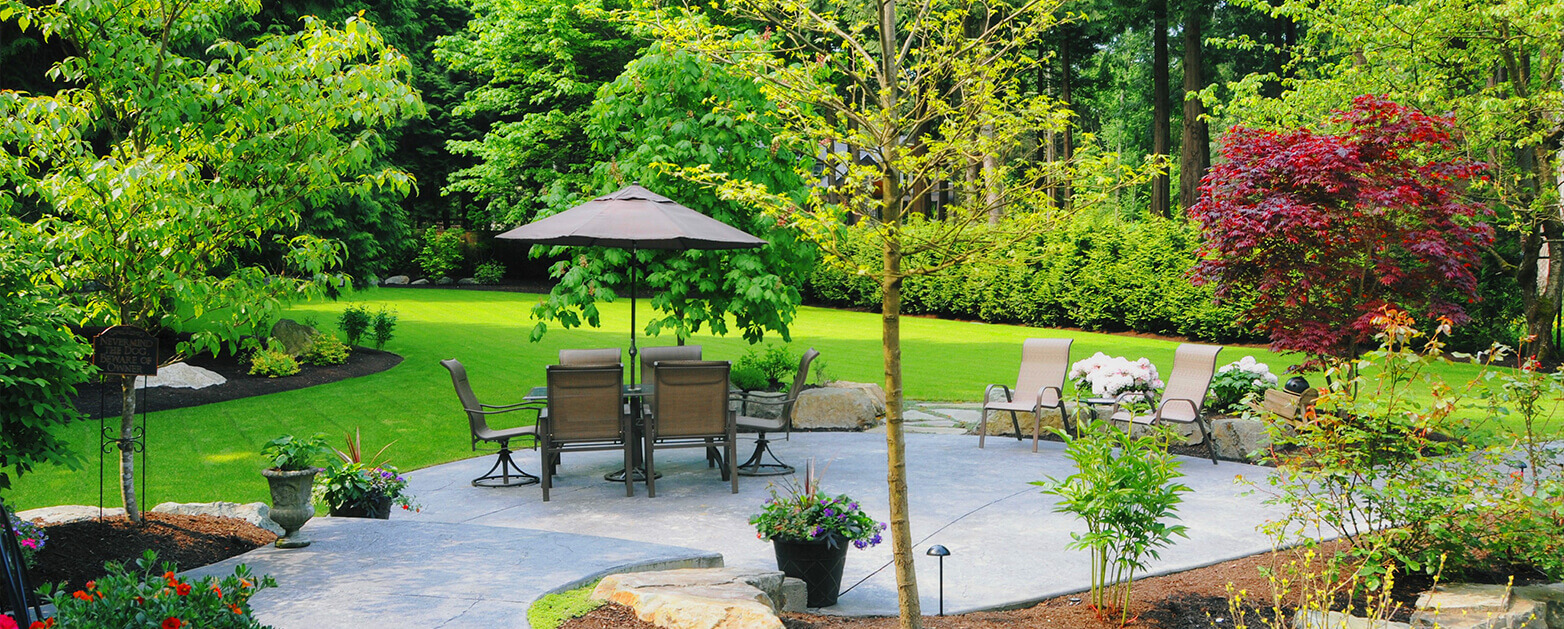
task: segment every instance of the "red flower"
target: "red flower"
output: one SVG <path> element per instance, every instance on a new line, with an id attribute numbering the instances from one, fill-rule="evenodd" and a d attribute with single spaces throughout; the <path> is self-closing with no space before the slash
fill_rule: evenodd
<path id="1" fill-rule="evenodd" d="M 55 623 L 55 619 L 51 617 L 43 621 L 34 621 L 29 627 L 29 629 L 51 629 Z"/>
<path id="2" fill-rule="evenodd" d="M 0 629 L 18 629 L 18 626 L 13 618 L 8 615 L 0 615 Z"/>
<path id="3" fill-rule="evenodd" d="M 84 587 L 88 590 L 94 590 L 96 586 L 96 581 L 87 581 Z"/>
<path id="4" fill-rule="evenodd" d="M 144 602 L 144 598 L 140 596 L 136 596 L 134 599 L 134 603 L 138 605 L 143 604 Z"/>
<path id="5" fill-rule="evenodd" d="M 172 617 L 172 616 L 165 619 L 161 624 L 161 629 L 180 629 L 185 623 L 177 617 Z"/>
<path id="6" fill-rule="evenodd" d="M 73 592 L 72 596 L 77 599 L 85 601 L 90 602 L 94 599 L 93 595 L 88 593 L 80 590 Z"/>
<path id="7" fill-rule="evenodd" d="M 243 612 L 237 604 L 230 604 L 229 608 L 234 614 L 238 615 L 242 615 Z"/>
<path id="8" fill-rule="evenodd" d="M 223 593 L 221 589 L 218 585 L 214 584 L 211 588 L 212 591 L 215 592 L 218 598 L 221 599 L 223 595 Z"/>
<path id="9" fill-rule="evenodd" d="M 179 583 L 175 588 L 176 594 L 182 596 L 188 595 L 191 591 L 191 585 L 184 583 Z"/>

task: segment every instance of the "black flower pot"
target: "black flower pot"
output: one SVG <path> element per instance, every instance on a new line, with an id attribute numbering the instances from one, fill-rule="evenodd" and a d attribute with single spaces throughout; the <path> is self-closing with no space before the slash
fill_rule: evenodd
<path id="1" fill-rule="evenodd" d="M 1299 395 L 1311 387 L 1308 382 L 1303 376 L 1294 376 L 1287 381 L 1284 386 L 1285 391 L 1292 394 Z"/>
<path id="2" fill-rule="evenodd" d="M 355 517 L 360 518 L 389 519 L 392 502 L 391 497 L 375 497 L 364 502 L 338 506 L 333 506 L 330 510 L 330 515 L 334 517 Z"/>
<path id="3" fill-rule="evenodd" d="M 807 606 L 811 608 L 829 607 L 837 603 L 844 568 L 848 542 L 841 538 L 801 541 L 776 538 L 773 541 L 778 567 L 785 575 L 801 579 L 807 586 Z"/>

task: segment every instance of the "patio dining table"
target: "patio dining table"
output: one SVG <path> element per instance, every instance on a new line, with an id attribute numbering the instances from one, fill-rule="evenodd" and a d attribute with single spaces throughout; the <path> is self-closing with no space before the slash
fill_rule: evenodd
<path id="1" fill-rule="evenodd" d="M 632 438 L 635 442 L 632 446 L 632 468 L 633 480 L 637 482 L 645 482 L 645 474 L 643 457 L 644 417 L 639 401 L 652 393 L 655 386 L 648 384 L 622 384 L 621 389 L 621 396 L 624 402 L 631 405 L 632 428 Z M 546 402 L 548 398 L 548 388 L 544 386 L 535 386 L 522 398 L 526 402 L 539 401 Z M 615 470 L 604 475 L 604 479 L 611 482 L 623 482 L 626 470 Z M 661 473 L 656 478 L 662 478 Z"/>

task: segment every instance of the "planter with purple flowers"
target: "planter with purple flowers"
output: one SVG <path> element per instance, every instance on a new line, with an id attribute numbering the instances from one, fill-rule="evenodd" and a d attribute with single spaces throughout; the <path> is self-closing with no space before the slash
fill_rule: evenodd
<path id="1" fill-rule="evenodd" d="M 750 518 L 759 539 L 772 541 L 779 569 L 788 576 L 803 580 L 807 588 L 808 606 L 812 608 L 829 607 L 837 602 L 848 543 L 861 550 L 880 543 L 886 524 L 876 521 L 861 509 L 858 503 L 845 495 L 829 496 L 819 486 L 819 479 L 810 460 L 802 483 L 791 479 L 785 483 L 783 493 L 774 486 L 761 512 Z"/>

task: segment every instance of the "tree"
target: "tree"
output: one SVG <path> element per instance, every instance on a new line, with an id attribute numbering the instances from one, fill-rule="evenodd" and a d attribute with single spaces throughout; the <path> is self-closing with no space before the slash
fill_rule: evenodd
<path id="1" fill-rule="evenodd" d="M 1554 353 L 1552 329 L 1564 291 L 1564 255 L 1549 255 L 1546 243 L 1564 238 L 1564 205 L 1559 194 L 1561 120 L 1559 104 L 1564 98 L 1557 33 L 1564 31 L 1564 14 L 1552 0 L 1277 0 L 1245 0 L 1241 3 L 1271 13 L 1283 34 L 1296 30 L 1304 40 L 1288 49 L 1288 73 L 1250 76 L 1225 111 L 1248 126 L 1278 129 L 1301 125 L 1361 94 L 1380 94 L 1425 111 L 1450 113 L 1461 148 L 1493 165 L 1487 179 L 1473 182 L 1474 192 L 1494 202 L 1501 232 L 1521 246 L 1491 248 L 1486 259 L 1503 266 L 1520 286 L 1528 332 L 1538 340 L 1528 348 L 1538 358 Z M 1281 98 L 1269 98 L 1274 83 Z"/>
<path id="2" fill-rule="evenodd" d="M 1168 30 L 1168 0 L 1150 0 L 1153 45 L 1152 66 L 1152 155 L 1165 160 L 1171 152 L 1171 119 Z M 1152 178 L 1150 211 L 1154 216 L 1173 217 L 1169 176 L 1165 173 L 1159 173 Z"/>
<path id="3" fill-rule="evenodd" d="M 1203 0 L 1186 0 L 1185 15 L 1183 27 L 1183 93 L 1182 140 L 1180 146 L 1180 207 L 1186 209 L 1198 202 L 1200 183 L 1210 166 L 1208 122 L 1204 119 L 1205 110 L 1199 94 L 1206 86 L 1203 75 L 1203 23 L 1211 7 Z"/>
<path id="4" fill-rule="evenodd" d="M 0 321 L 5 321 L 0 327 L 0 491 L 10 488 L 14 478 L 23 475 L 40 463 L 75 464 L 79 457 L 57 433 L 57 429 L 80 417 L 69 401 L 77 385 L 88 379 L 88 349 L 69 328 L 68 305 L 49 284 L 35 281 L 51 270 L 33 249 L 37 243 L 36 234 L 25 224 L 0 214 Z"/>
<path id="5" fill-rule="evenodd" d="M 1206 257 L 1193 271 L 1197 282 L 1215 282 L 1218 299 L 1245 291 L 1254 301 L 1246 316 L 1269 332 L 1273 351 L 1304 351 L 1316 357 L 1353 358 L 1363 343 L 1381 330 L 1371 321 L 1385 306 L 1461 323 L 1467 317 L 1460 305 L 1444 299 L 1449 294 L 1472 299 L 1478 284 L 1473 270 L 1494 235 L 1490 225 L 1478 220 L 1489 212 L 1463 195 L 1465 185 L 1484 168 L 1457 155 L 1450 120 L 1428 115 L 1379 97 L 1363 96 L 1329 122 L 1345 128 L 1334 134 L 1303 129 L 1282 132 L 1236 127 L 1225 136 L 1222 150 L 1226 161 L 1215 166 L 1205 180 L 1204 196 L 1190 211 L 1203 227 Z"/>
<path id="6" fill-rule="evenodd" d="M 405 82 L 407 59 L 384 46 L 372 25 L 351 17 L 339 29 L 306 17 L 298 34 L 262 37 L 251 46 L 216 39 L 221 29 L 242 10 L 254 12 L 257 6 L 140 0 L 82 1 L 31 7 L 16 0 L 0 0 L 0 18 L 65 43 L 74 53 L 49 73 L 68 87 L 51 96 L 0 91 L 0 179 L 14 183 L 17 193 L 0 193 L 0 212 L 19 199 L 42 215 L 36 226 L 57 262 L 56 282 L 81 293 L 86 321 L 159 329 L 197 316 L 207 323 L 184 347 L 188 351 L 233 349 L 242 333 L 264 333 L 285 300 L 318 292 L 333 278 L 328 271 L 342 260 L 341 246 L 317 237 L 279 235 L 298 226 L 300 208 L 332 198 L 407 191 L 411 182 L 400 170 L 371 170 L 380 141 L 377 129 L 422 111 L 418 96 Z M 139 522 L 132 451 L 123 445 L 120 454 L 121 491 L 128 517 Z M 135 407 L 133 377 L 122 377 L 121 437 L 131 437 Z M 270 267 L 245 259 L 264 245 L 282 249 L 282 263 Z"/>
<path id="7" fill-rule="evenodd" d="M 716 187 L 724 198 L 755 204 L 820 246 L 826 261 L 875 280 L 880 286 L 885 386 L 888 398 L 887 453 L 890 519 L 902 627 L 921 627 L 907 506 L 900 336 L 901 290 L 906 277 L 939 273 L 981 255 L 1003 256 L 1008 244 L 1034 236 L 1051 222 L 1051 182 L 1075 181 L 1074 206 L 1090 206 L 1101 194 L 1080 187 L 1080 162 L 1035 163 L 1014 160 L 1040 131 L 1063 129 L 1068 116 L 1056 99 L 1027 93 L 1020 83 L 1033 76 L 1035 58 L 1026 54 L 1057 21 L 1054 0 L 1036 0 L 994 11 L 989 3 L 928 0 L 901 5 L 894 0 L 836 5 L 836 11 L 790 0 L 740 0 L 720 5 L 727 17 L 766 25 L 759 39 L 734 36 L 734 29 L 710 23 L 689 12 L 649 19 L 665 38 L 714 62 L 730 65 L 759 80 L 778 111 L 781 141 L 821 147 L 815 158 L 839 185 L 777 190 L 699 165 L 681 169 L 684 176 Z M 946 207 L 944 221 L 933 221 L 911 211 L 916 200 L 932 193 L 943 182 L 956 190 L 956 201 Z M 849 251 L 845 226 L 856 221 L 870 225 L 881 254 L 871 264 Z M 1000 156 L 992 179 L 968 177 L 969 166 L 987 155 Z M 1004 220 L 994 228 L 985 227 L 993 209 L 1003 209 Z M 969 31 L 971 16 L 986 18 Z"/>
<path id="8" fill-rule="evenodd" d="M 644 55 L 629 64 L 618 78 L 601 88 L 590 108 L 585 129 L 596 154 L 592 190 L 608 192 L 635 180 L 693 209 L 766 239 L 769 244 L 758 249 L 727 251 L 636 251 L 634 261 L 627 250 L 598 248 L 558 249 L 555 253 L 570 253 L 552 269 L 559 282 L 532 312 L 539 321 L 532 336 L 540 339 L 549 320 L 568 328 L 583 322 L 597 326 L 596 300 L 612 297 L 628 283 L 629 264 L 642 270 L 640 284 L 660 314 L 645 321 L 647 334 L 670 330 L 680 342 L 705 327 L 718 334 L 726 334 L 730 317 L 748 341 L 757 343 L 768 329 L 790 340 L 789 326 L 801 298 L 798 289 L 813 263 L 813 248 L 799 242 L 796 234 L 762 215 L 755 207 L 718 198 L 712 189 L 666 173 L 668 164 L 704 164 L 742 179 L 782 190 L 800 190 L 807 184 L 801 176 L 813 159 L 806 147 L 777 138 L 777 113 L 755 80 L 739 76 L 690 53 L 654 43 Z M 550 197 L 555 212 L 563 210 L 591 197 L 580 193 Z"/>

